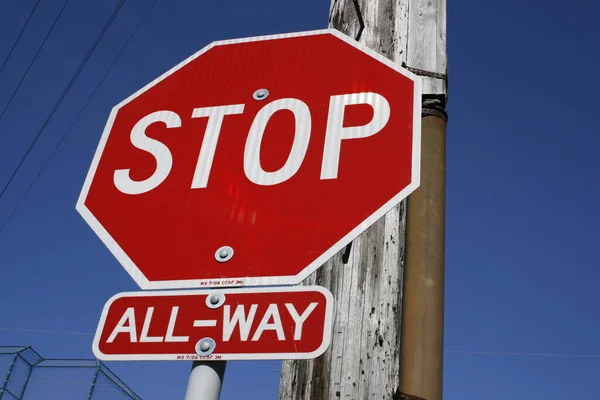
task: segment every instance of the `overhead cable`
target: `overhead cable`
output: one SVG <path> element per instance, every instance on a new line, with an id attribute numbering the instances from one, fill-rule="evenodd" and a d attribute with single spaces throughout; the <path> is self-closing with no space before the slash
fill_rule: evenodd
<path id="1" fill-rule="evenodd" d="M 26 21 L 17 37 L 10 50 L 5 60 L 0 68 L 0 76 L 12 54 L 19 42 L 31 19 L 33 15 L 41 0 L 37 0 Z"/>
<path id="2" fill-rule="evenodd" d="M 158 0 L 154 0 L 129 37 L 122 47 L 110 66 L 89 96 L 87 100 L 79 111 L 77 115 L 56 145 L 50 155 L 46 160 L 42 167 L 14 208 L 12 210 L 5 222 L 0 227 L 0 234 L 8 224 L 45 169 L 51 160 L 55 155 L 87 107 L 95 96 L 97 92 L 108 76 L 136 34 L 147 17 L 154 7 Z"/>
<path id="3" fill-rule="evenodd" d="M 514 352 L 503 352 L 481 351 L 457 350 L 444 350 L 445 353 L 453 353 L 475 355 L 515 356 L 536 357 L 578 358 L 599 359 L 600 355 L 586 354 L 547 353 L 536 353 Z M 10 331 L 21 332 L 42 333 L 59 334 L 70 335 L 79 335 L 92 336 L 95 334 L 91 332 L 58 331 L 52 330 L 31 329 L 21 328 L 12 328 L 0 327 L 0 331 Z"/>
<path id="4" fill-rule="evenodd" d="M 100 41 L 104 36 L 109 27 L 110 27 L 116 16 L 122 7 L 125 0 L 120 0 L 116 7 L 90 49 L 62 93 L 36 135 L 7 182 L 0 193 L 0 199 L 1 199 L 14 179 L 20 169 L 42 134 L 57 110 L 69 91 L 82 70 L 93 53 Z"/>
<path id="5" fill-rule="evenodd" d="M 11 95 L 0 116 L 0 121 L 1 121 L 15 97 L 20 88 L 37 58 L 41 52 L 51 34 L 58 22 L 70 0 L 66 0 L 57 16 L 55 18 L 53 23 L 50 28 L 47 32 L 42 42 L 38 48 L 34 56 L 30 62 L 25 72 L 16 87 L 13 91 Z"/>

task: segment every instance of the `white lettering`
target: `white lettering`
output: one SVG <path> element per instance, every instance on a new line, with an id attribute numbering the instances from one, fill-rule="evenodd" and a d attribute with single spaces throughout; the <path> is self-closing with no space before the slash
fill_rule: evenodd
<path id="1" fill-rule="evenodd" d="M 259 185 L 269 186 L 281 183 L 292 177 L 299 169 L 304 159 L 309 143 L 311 131 L 311 116 L 308 106 L 300 100 L 291 98 L 284 98 L 272 102 L 264 106 L 257 114 L 250 128 L 245 147 L 244 158 L 244 171 L 249 180 Z M 260 161 L 260 149 L 263 136 L 267 125 L 272 115 L 277 112 L 284 109 L 292 111 L 295 118 L 295 135 L 290 153 L 284 165 L 279 170 L 272 172 L 267 172 L 263 170 Z"/>
<path id="2" fill-rule="evenodd" d="M 146 314 L 144 321 L 140 338 L 140 343 L 149 342 L 163 342 L 164 337 L 158 336 L 148 336 L 148 333 L 152 318 L 154 307 L 149 307 Z"/>
<path id="3" fill-rule="evenodd" d="M 167 329 L 166 337 L 165 338 L 165 342 L 189 342 L 189 336 L 174 336 L 174 333 L 179 307 L 175 305 L 172 309 Z"/>
<path id="4" fill-rule="evenodd" d="M 244 172 L 249 180 L 257 185 L 270 186 L 285 182 L 295 175 L 301 167 L 308 149 L 311 133 L 311 114 L 307 104 L 298 99 L 285 98 L 272 101 L 259 110 L 250 127 L 246 140 L 243 158 Z M 321 180 L 336 179 L 339 172 L 341 145 L 343 140 L 365 138 L 375 135 L 385 127 L 390 117 L 390 106 L 385 97 L 373 92 L 364 92 L 331 96 L 329 106 L 320 176 Z M 168 129 L 182 127 L 182 121 L 177 113 L 166 110 L 152 112 L 137 122 L 130 133 L 130 140 L 133 146 L 152 155 L 156 162 L 156 169 L 149 178 L 139 181 L 131 180 L 131 169 L 119 169 L 114 172 L 113 180 L 116 187 L 123 193 L 132 195 L 143 194 L 159 186 L 169 175 L 173 165 L 173 157 L 168 147 L 163 143 L 146 135 L 146 128 L 157 122 L 163 122 Z M 208 117 L 207 124 L 191 184 L 191 189 L 206 188 L 208 184 L 225 115 L 243 114 L 245 104 L 234 104 L 221 106 L 194 108 L 191 118 Z M 294 139 L 288 156 L 283 166 L 276 171 L 270 172 L 265 171 L 261 163 L 261 146 L 265 131 L 272 116 L 280 110 L 290 110 L 294 116 Z M 373 110 L 373 118 L 363 126 L 343 126 L 346 109 L 348 105 L 370 105 Z"/>
<path id="5" fill-rule="evenodd" d="M 285 305 L 288 311 L 293 319 L 295 323 L 294 340 L 300 340 L 302 336 L 302 328 L 305 321 L 318 305 L 317 301 L 310 304 L 300 316 L 292 303 L 286 303 Z"/>
<path id="6" fill-rule="evenodd" d="M 217 324 L 217 320 L 194 320 L 193 325 L 195 327 L 215 327 Z"/>
<path id="7" fill-rule="evenodd" d="M 230 317 L 230 313 L 231 305 L 224 305 L 223 330 L 223 341 L 228 341 L 231 337 L 236 326 L 239 322 L 240 338 L 243 342 L 248 339 L 250 329 L 254 319 L 258 305 L 252 304 L 248 315 L 246 317 L 244 305 L 238 305 L 234 313 L 233 317 Z"/>
<path id="8" fill-rule="evenodd" d="M 129 306 L 126 310 L 118 323 L 108 338 L 107 343 L 111 343 L 115 340 L 116 336 L 120 333 L 129 333 L 131 343 L 136 343 L 137 341 L 136 326 L 134 308 Z"/>
<path id="9" fill-rule="evenodd" d="M 368 92 L 331 96 L 328 116 L 324 149 L 322 162 L 321 179 L 336 179 L 338 175 L 340 153 L 342 140 L 347 139 L 365 138 L 373 135 L 379 132 L 388 122 L 390 115 L 390 107 L 388 101 L 382 96 L 376 93 Z M 359 104 L 368 104 L 374 109 L 373 117 L 370 122 L 362 126 L 343 127 L 345 109 L 347 105 L 357 105 Z"/>
<path id="10" fill-rule="evenodd" d="M 175 128 L 180 127 L 182 123 L 178 114 L 170 111 L 163 110 L 152 113 L 141 119 L 134 127 L 131 132 L 130 139 L 132 144 L 137 148 L 145 151 L 153 155 L 156 161 L 156 169 L 150 177 L 142 181 L 133 181 L 130 177 L 130 169 L 122 169 L 114 171 L 114 183 L 118 190 L 126 194 L 135 195 L 145 193 L 155 188 L 163 182 L 169 174 L 171 170 L 173 162 L 172 156 L 168 147 L 160 141 L 150 138 L 146 134 L 146 129 L 152 124 L 156 122 L 163 122 L 169 128 Z"/>
<path id="11" fill-rule="evenodd" d="M 278 308 L 277 304 L 270 304 L 257 329 L 252 338 L 252 341 L 258 341 L 265 330 L 275 330 L 279 341 L 285 340 L 285 336 L 282 325 Z M 273 319 L 272 323 L 268 322 Z"/>
<path id="12" fill-rule="evenodd" d="M 204 188 L 207 186 L 216 149 L 224 117 L 226 115 L 242 114 L 244 109 L 244 104 L 231 105 L 193 109 L 192 118 L 208 117 L 207 125 L 194 176 L 192 182 L 191 188 Z"/>

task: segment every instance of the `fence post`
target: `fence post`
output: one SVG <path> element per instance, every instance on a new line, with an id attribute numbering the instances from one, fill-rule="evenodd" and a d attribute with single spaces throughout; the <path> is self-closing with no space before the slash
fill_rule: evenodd
<path id="1" fill-rule="evenodd" d="M 101 362 L 97 361 L 97 366 L 96 371 L 93 378 L 92 383 L 88 397 L 88 400 L 91 400 L 96 384 L 98 376 L 100 372 L 100 363 Z"/>

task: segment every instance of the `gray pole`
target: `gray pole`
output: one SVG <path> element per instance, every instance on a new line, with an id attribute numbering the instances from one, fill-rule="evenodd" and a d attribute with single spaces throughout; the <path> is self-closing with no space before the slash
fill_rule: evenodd
<path id="1" fill-rule="evenodd" d="M 185 396 L 185 400 L 219 400 L 226 367 L 226 361 L 195 361 L 192 366 L 187 388 Z"/>
<path id="2" fill-rule="evenodd" d="M 321 356 L 313 360 L 283 361 L 279 393 L 279 400 L 412 399 L 440 400 L 442 384 L 444 253 L 445 127 L 446 86 L 446 0 L 331 0 L 329 26 L 342 32 L 399 64 L 404 63 L 423 78 L 422 162 L 421 187 L 355 240 L 350 251 L 339 253 L 306 280 L 304 284 L 316 284 L 329 288 L 336 302 L 332 340 L 329 349 Z"/>

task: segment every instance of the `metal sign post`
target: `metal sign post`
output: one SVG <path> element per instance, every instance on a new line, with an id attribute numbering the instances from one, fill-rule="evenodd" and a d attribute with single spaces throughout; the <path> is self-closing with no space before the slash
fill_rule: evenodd
<path id="1" fill-rule="evenodd" d="M 226 367 L 226 361 L 194 361 L 190 375 L 184 400 L 219 400 Z"/>

